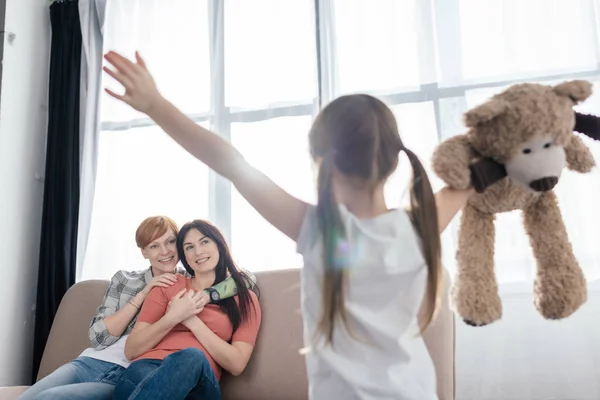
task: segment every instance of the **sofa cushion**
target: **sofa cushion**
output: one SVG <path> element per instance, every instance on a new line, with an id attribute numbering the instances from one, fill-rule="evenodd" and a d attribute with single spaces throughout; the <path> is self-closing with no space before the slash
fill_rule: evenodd
<path id="1" fill-rule="evenodd" d="M 225 374 L 222 380 L 223 398 L 240 400 L 261 399 L 287 399 L 291 400 L 308 398 L 308 387 L 304 359 L 299 353 L 303 345 L 303 327 L 300 309 L 300 275 L 298 270 L 283 270 L 257 274 L 258 285 L 261 291 L 260 300 L 262 311 L 262 322 L 255 349 L 248 366 L 238 378 Z"/>
<path id="2" fill-rule="evenodd" d="M 91 320 L 95 315 L 97 308 L 100 304 L 107 289 L 109 282 L 104 280 L 88 280 L 73 285 L 63 297 L 53 323 L 42 358 L 37 378 L 38 381 L 46 376 L 62 365 L 74 359 L 86 348 L 90 346 L 88 331 Z"/>

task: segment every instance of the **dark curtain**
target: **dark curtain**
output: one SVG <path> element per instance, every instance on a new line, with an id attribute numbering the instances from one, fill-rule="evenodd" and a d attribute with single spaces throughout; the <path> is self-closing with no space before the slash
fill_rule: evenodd
<path id="1" fill-rule="evenodd" d="M 80 90 L 80 73 L 82 42 L 81 30 L 77 0 L 64 0 L 55 2 L 50 6 L 51 34 L 50 68 L 49 75 L 49 101 L 44 193 L 37 291 L 32 379 L 35 382 L 43 353 L 53 320 L 63 295 L 76 281 L 76 253 L 80 183 L 79 146 Z"/>

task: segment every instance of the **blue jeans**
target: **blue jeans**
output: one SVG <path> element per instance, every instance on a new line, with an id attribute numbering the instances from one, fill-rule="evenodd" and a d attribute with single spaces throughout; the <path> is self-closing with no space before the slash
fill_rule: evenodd
<path id="1" fill-rule="evenodd" d="M 116 384 L 125 368 L 119 365 L 87 357 L 78 357 L 78 358 L 62 366 L 49 375 L 36 383 L 20 396 L 18 400 L 68 400 L 75 399 L 106 400 L 111 399 Z"/>
<path id="2" fill-rule="evenodd" d="M 168 355 L 164 360 L 148 359 L 139 360 L 131 364 L 123 373 L 119 382 L 116 386 L 114 394 L 114 400 L 141 400 L 150 399 L 173 400 L 188 399 L 197 400 L 221 400 L 221 393 L 219 383 L 205 355 L 201 350 L 194 348 L 187 348 Z"/>

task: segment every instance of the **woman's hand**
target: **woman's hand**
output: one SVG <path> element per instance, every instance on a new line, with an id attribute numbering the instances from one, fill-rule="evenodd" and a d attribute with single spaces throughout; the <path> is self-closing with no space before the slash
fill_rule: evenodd
<path id="1" fill-rule="evenodd" d="M 172 298 L 167 307 L 167 310 L 165 316 L 169 318 L 176 323 L 180 323 L 192 317 L 195 317 L 198 313 L 202 311 L 206 303 L 207 296 L 203 296 L 203 293 L 197 293 L 192 290 L 187 291 L 183 289 Z"/>
<path id="2" fill-rule="evenodd" d="M 154 277 L 151 281 L 142 291 L 146 296 L 153 287 L 161 287 L 166 288 L 172 285 L 177 282 L 177 278 L 175 274 L 167 273 Z"/>
<path id="3" fill-rule="evenodd" d="M 198 300 L 200 305 L 201 303 L 201 308 L 199 312 L 186 319 L 181 322 L 182 324 L 183 325 L 189 329 L 191 329 L 190 326 L 197 318 L 197 315 L 202 312 L 206 304 L 210 303 L 210 297 L 206 292 L 202 291 L 198 292 L 194 295 L 200 300 Z"/>
<path id="4" fill-rule="evenodd" d="M 112 51 L 107 53 L 104 57 L 114 68 L 114 70 L 104 66 L 103 70 L 121 84 L 125 89 L 125 93 L 122 95 L 117 94 L 109 89 L 104 90 L 111 96 L 126 103 L 135 109 L 146 114 L 151 111 L 153 107 L 161 101 L 162 97 L 157 88 L 153 78 L 148 70 L 144 61 L 136 51 L 136 64 L 126 58 L 115 52 Z"/>

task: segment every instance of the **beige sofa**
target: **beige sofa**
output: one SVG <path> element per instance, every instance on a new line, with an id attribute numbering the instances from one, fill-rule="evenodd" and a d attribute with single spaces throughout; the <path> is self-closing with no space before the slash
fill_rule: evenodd
<path id="1" fill-rule="evenodd" d="M 232 377 L 225 374 L 222 380 L 223 396 L 224 400 L 286 400 L 307 399 L 307 383 L 304 361 L 298 350 L 303 347 L 302 338 L 302 323 L 300 311 L 299 269 L 256 273 L 261 293 L 260 301 L 263 312 L 263 320 L 256 348 L 248 367 L 240 377 Z M 37 379 L 45 377 L 58 367 L 74 358 L 89 345 L 87 334 L 89 323 L 107 288 L 108 281 L 94 280 L 79 282 L 68 290 L 62 301 L 51 330 Z M 454 400 L 454 317 L 445 301 L 443 308 L 436 321 L 426 332 L 426 341 L 436 367 L 438 378 L 438 392 L 441 400 Z M 14 400 L 27 386 L 0 388 L 0 400 Z"/>

